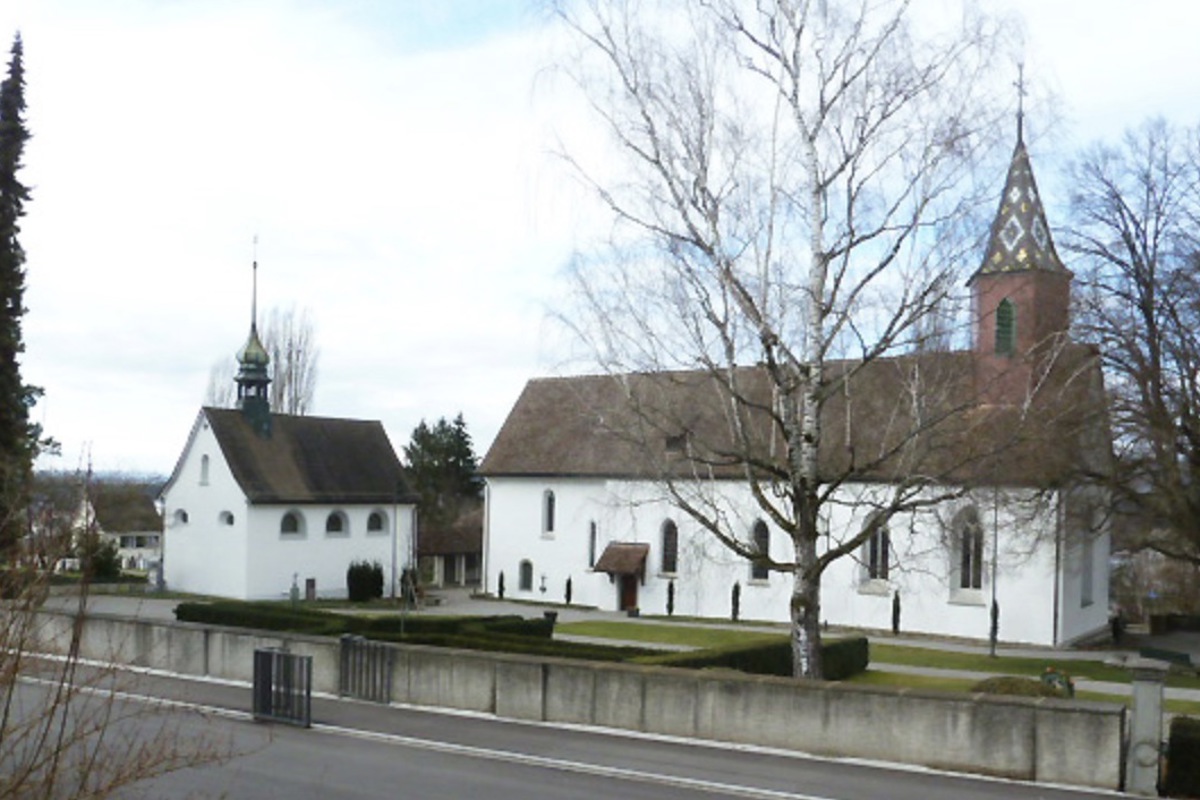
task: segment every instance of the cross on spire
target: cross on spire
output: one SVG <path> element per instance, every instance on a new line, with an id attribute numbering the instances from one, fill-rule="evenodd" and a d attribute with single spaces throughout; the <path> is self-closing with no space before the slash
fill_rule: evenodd
<path id="1" fill-rule="evenodd" d="M 1017 89 L 1018 99 L 1017 126 L 1017 136 L 1018 142 L 1023 142 L 1024 97 L 1027 94 L 1024 79 L 1024 66 L 1023 62 L 1018 62 L 1018 79 L 1014 85 Z"/>
<path id="2" fill-rule="evenodd" d="M 252 317 L 251 330 L 256 332 L 257 312 L 257 253 L 258 235 L 254 233 L 253 240 L 252 267 Z"/>

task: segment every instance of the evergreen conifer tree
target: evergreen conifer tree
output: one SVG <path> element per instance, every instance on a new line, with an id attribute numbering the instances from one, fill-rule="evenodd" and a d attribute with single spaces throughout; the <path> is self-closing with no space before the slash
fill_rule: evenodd
<path id="1" fill-rule="evenodd" d="M 482 484 L 476 472 L 478 463 L 464 418 L 460 412 L 451 423 L 442 417 L 431 427 L 423 419 L 412 434 L 411 441 L 404 449 L 411 484 L 420 496 L 420 515 L 424 522 L 435 527 L 450 522 L 472 503 L 478 503 Z"/>
<path id="2" fill-rule="evenodd" d="M 25 104 L 22 41 L 19 32 L 14 38 L 6 76 L 0 86 L 0 551 L 5 553 L 19 541 L 24 531 L 24 515 L 33 459 L 38 445 L 39 430 L 29 422 L 29 410 L 40 392 L 22 381 L 18 359 L 23 350 L 21 322 L 24 311 L 24 252 L 18 240 L 19 224 L 30 191 L 18 178 L 24 146 L 29 136 L 24 120 Z"/>

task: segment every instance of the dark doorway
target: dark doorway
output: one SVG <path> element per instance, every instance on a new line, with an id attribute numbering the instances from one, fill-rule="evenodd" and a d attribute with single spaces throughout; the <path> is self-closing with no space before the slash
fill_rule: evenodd
<path id="1" fill-rule="evenodd" d="M 633 574 L 620 575 L 620 587 L 619 610 L 624 611 L 638 608 L 638 576 Z"/>

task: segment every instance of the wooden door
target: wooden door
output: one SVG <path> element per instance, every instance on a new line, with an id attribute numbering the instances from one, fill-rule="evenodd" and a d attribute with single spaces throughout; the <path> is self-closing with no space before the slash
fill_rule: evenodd
<path id="1" fill-rule="evenodd" d="M 619 610 L 623 611 L 627 611 L 638 607 L 638 577 L 635 575 L 620 575 L 620 587 Z"/>

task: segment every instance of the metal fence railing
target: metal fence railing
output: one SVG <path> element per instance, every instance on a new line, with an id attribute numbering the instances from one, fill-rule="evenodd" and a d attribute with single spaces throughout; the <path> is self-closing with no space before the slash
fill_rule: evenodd
<path id="1" fill-rule="evenodd" d="M 392 673 L 394 649 L 386 643 L 367 640 L 360 636 L 345 634 L 340 640 L 339 695 L 380 703 L 390 703 L 392 688 Z"/>
<path id="2" fill-rule="evenodd" d="M 253 688 L 253 715 L 255 720 L 278 722 L 311 728 L 312 660 L 312 656 L 295 655 L 276 648 L 261 648 L 254 651 Z"/>

